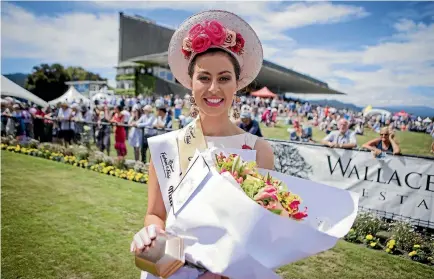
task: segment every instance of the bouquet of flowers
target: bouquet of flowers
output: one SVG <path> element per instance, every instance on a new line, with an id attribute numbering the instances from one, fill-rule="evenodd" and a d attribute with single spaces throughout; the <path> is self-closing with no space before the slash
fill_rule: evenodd
<path id="1" fill-rule="evenodd" d="M 282 181 L 272 177 L 269 172 L 265 176 L 259 173 L 255 162 L 244 162 L 238 154 L 232 154 L 225 156 L 222 152 L 218 155 L 215 155 L 216 159 L 216 168 L 220 174 L 228 173 L 234 178 L 246 195 L 268 210 L 274 213 L 285 217 L 289 217 L 296 220 L 301 220 L 307 217 L 307 207 L 304 208 L 304 211 L 300 211 L 299 207 L 302 201 L 299 196 L 286 190 L 287 186 Z"/>
<path id="2" fill-rule="evenodd" d="M 262 278 L 275 279 L 279 278 L 274 269 L 332 248 L 340 238 L 347 234 L 353 223 L 357 213 L 358 195 L 348 191 L 276 172 L 257 168 L 255 161 L 256 151 L 244 150 L 209 149 L 202 152 L 196 152 L 185 175 L 180 183 L 174 187 L 172 194 L 173 203 L 168 214 L 166 229 L 169 233 L 183 238 L 185 247 L 185 261 L 203 267 L 210 272 L 237 279 L 258 279 Z"/>

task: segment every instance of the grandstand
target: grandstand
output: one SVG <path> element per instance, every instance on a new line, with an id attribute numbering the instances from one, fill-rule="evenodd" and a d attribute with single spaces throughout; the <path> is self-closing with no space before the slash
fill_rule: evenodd
<path id="1" fill-rule="evenodd" d="M 169 69 L 167 59 L 167 49 L 174 30 L 157 24 L 153 21 L 140 16 L 134 16 L 126 15 L 121 12 L 119 18 L 119 51 L 117 83 L 117 92 L 122 93 L 139 94 L 136 89 L 140 87 L 139 80 L 144 80 L 148 87 L 153 87 L 154 91 L 161 94 L 165 94 L 185 92 L 186 89 L 181 86 L 174 78 Z M 288 92 L 299 93 L 338 94 L 344 94 L 328 87 L 328 84 L 317 79 L 311 77 L 283 67 L 269 61 L 264 60 L 263 66 L 254 84 L 255 89 L 266 86 L 272 91 L 276 93 L 284 93 Z M 152 75 L 154 80 L 139 78 L 141 75 Z"/>

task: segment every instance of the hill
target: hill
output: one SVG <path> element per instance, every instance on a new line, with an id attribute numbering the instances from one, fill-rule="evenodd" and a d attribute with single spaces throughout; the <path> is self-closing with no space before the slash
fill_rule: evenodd
<path id="1" fill-rule="evenodd" d="M 28 74 L 20 73 L 14 73 L 12 74 L 5 74 L 4 76 L 15 83 L 24 88 L 27 76 L 28 76 Z"/>
<path id="2" fill-rule="evenodd" d="M 376 108 L 384 109 L 389 111 L 393 113 L 402 111 L 403 110 L 408 113 L 418 116 L 423 117 L 434 117 L 434 108 L 426 106 L 415 106 L 399 105 L 397 106 L 383 106 L 379 107 L 373 106 Z M 326 106 L 326 105 L 340 109 L 349 109 L 355 111 L 362 111 L 365 106 L 358 106 L 350 103 L 346 103 L 336 100 L 331 99 L 326 99 L 314 100 L 297 98 L 297 100 L 303 102 L 307 101 L 315 105 Z M 293 96 L 292 99 L 296 99 Z"/>
<path id="3" fill-rule="evenodd" d="M 385 109 L 390 111 L 393 113 L 403 110 L 408 113 L 418 116 L 425 117 L 434 117 L 434 108 L 425 106 L 409 106 L 401 105 L 403 106 L 398 106 L 382 107 L 380 108 Z"/>

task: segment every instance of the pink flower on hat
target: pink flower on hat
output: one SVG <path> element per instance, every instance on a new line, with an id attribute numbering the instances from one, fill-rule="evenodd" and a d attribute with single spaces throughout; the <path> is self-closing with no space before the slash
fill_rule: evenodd
<path id="1" fill-rule="evenodd" d="M 183 39 L 181 50 L 186 59 L 190 59 L 192 52 L 199 53 L 206 51 L 212 46 L 221 47 L 225 48 L 239 55 L 243 54 L 245 41 L 241 34 L 235 32 L 222 26 L 220 22 L 213 20 L 211 21 L 207 21 L 202 24 L 195 24 L 190 30 L 187 37 Z"/>
<path id="2" fill-rule="evenodd" d="M 188 52 L 191 52 L 192 50 L 192 43 L 190 39 L 191 38 L 186 37 L 188 38 L 184 38 L 183 42 L 182 49 Z"/>
<path id="3" fill-rule="evenodd" d="M 196 36 L 192 41 L 191 47 L 194 52 L 199 53 L 206 51 L 211 45 L 211 41 L 208 35 L 206 34 L 200 34 Z"/>
<path id="4" fill-rule="evenodd" d="M 213 21 L 205 22 L 205 31 L 211 40 L 214 46 L 221 46 L 225 41 L 226 36 L 226 32 L 222 25 L 217 21 Z"/>
<path id="5" fill-rule="evenodd" d="M 226 30 L 226 37 L 224 43 L 222 45 L 223 47 L 228 48 L 234 46 L 236 43 L 236 33 L 234 31 L 230 30 Z"/>
<path id="6" fill-rule="evenodd" d="M 236 36 L 236 44 L 230 48 L 233 52 L 239 54 L 239 55 L 243 53 L 243 52 L 245 41 L 241 34 L 237 33 Z"/>
<path id="7" fill-rule="evenodd" d="M 202 25 L 201 24 L 197 24 L 191 28 L 189 32 L 189 37 L 192 41 L 195 38 L 204 31 L 204 29 Z"/>

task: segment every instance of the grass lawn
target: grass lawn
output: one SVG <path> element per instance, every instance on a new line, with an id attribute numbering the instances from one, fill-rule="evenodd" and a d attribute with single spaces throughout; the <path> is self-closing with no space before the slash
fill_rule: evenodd
<path id="1" fill-rule="evenodd" d="M 433 155 L 430 151 L 433 140 L 429 134 L 421 133 L 410 132 L 406 132 L 396 131 L 396 137 L 401 149 L 402 154 L 407 154 L 429 156 Z M 261 129 L 263 133 L 264 137 L 268 138 L 284 140 L 289 140 L 289 134 L 287 131 L 288 128 L 293 126 L 283 124 L 284 123 L 279 122 L 277 127 L 267 127 L 261 124 Z M 357 134 L 357 141 L 359 146 L 361 146 L 366 142 L 375 138 L 379 137 L 379 134 L 365 128 L 365 134 L 362 136 Z M 325 132 L 319 130 L 318 128 L 314 127 L 313 130 L 313 139 L 319 143 L 326 135 Z"/>
<path id="2" fill-rule="evenodd" d="M 147 200 L 145 185 L 127 181 L 67 165 L 25 155 L 2 152 L 1 172 L 2 192 L 1 278 L 8 278 L 130 278 L 139 278 L 139 270 L 134 266 L 133 258 L 129 253 L 129 245 L 134 233 L 141 228 Z M 434 268 L 381 252 L 341 241 L 334 249 L 280 269 L 279 272 L 287 279 L 353 278 L 358 279 L 370 278 L 417 279 L 434 278 Z"/>

